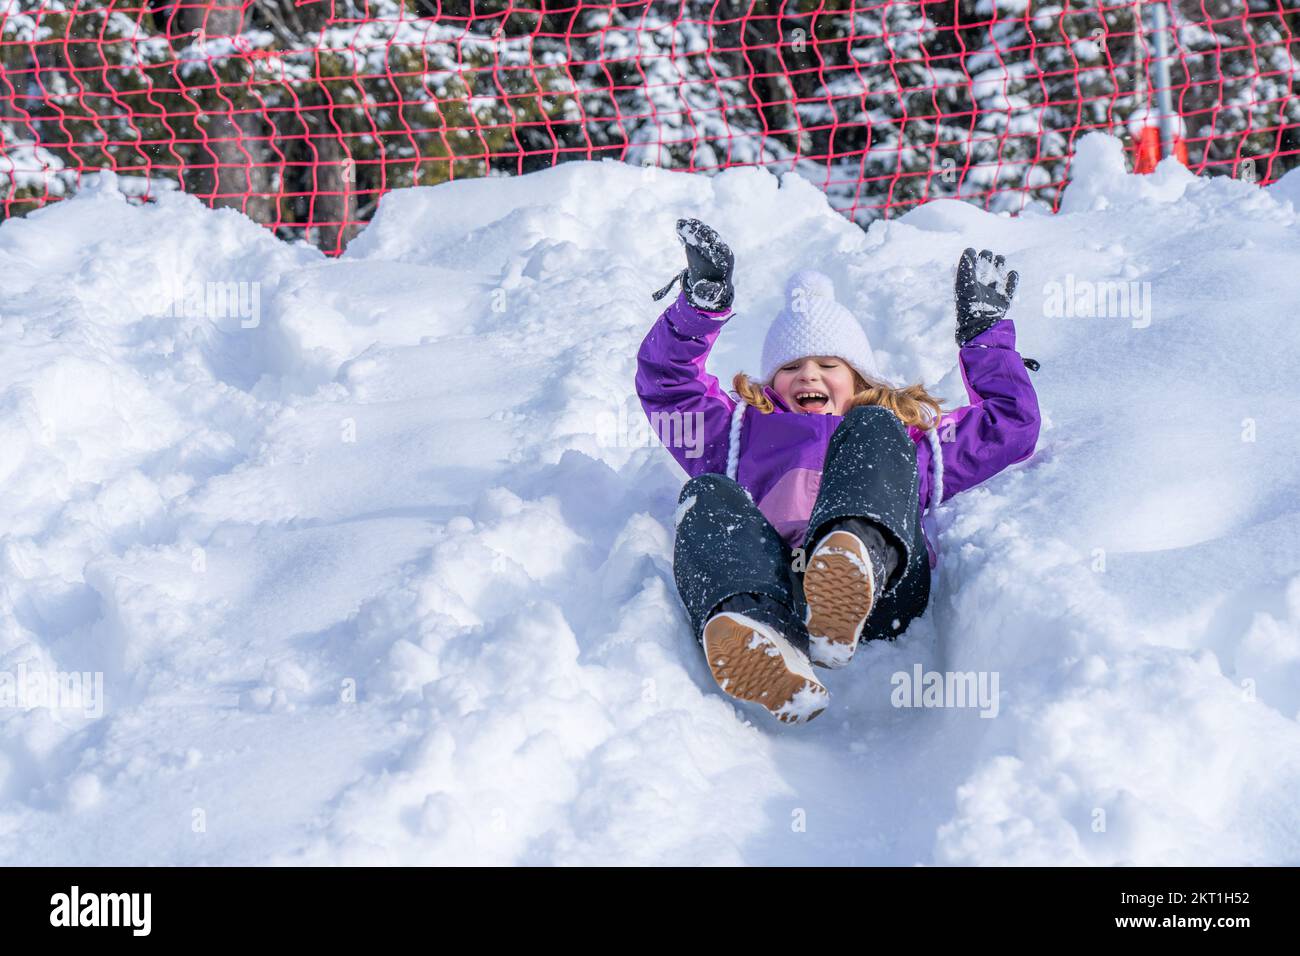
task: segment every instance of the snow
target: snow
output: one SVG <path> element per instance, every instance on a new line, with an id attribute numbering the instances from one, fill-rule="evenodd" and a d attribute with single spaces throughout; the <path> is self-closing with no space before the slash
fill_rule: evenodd
<path id="1" fill-rule="evenodd" d="M 1169 162 L 1147 178 L 1125 174 L 1119 144 L 1098 135 L 1082 140 L 1061 214 L 998 215 L 942 200 L 862 233 L 801 178 L 738 168 L 713 178 L 576 162 L 524 177 L 463 181 L 387 194 L 373 222 L 336 261 L 177 192 L 129 205 L 110 175 L 71 199 L 0 225 L 0 437 L 4 519 L 0 548 L 0 671 L 102 674 L 104 707 L 0 706 L 0 861 L 8 864 L 489 863 L 1295 864 L 1300 861 L 1300 474 L 1294 302 L 1300 301 L 1296 185 L 1197 179 Z M 825 715 L 790 728 L 717 692 L 675 597 L 670 566 L 680 472 L 662 447 L 597 434 L 633 397 L 634 350 L 661 307 L 649 297 L 684 262 L 673 224 L 683 215 L 711 223 L 737 252 L 737 308 L 711 363 L 720 375 L 756 370 L 763 333 L 795 268 L 823 270 L 867 327 L 883 372 L 959 401 L 951 296 L 955 263 L 966 246 L 1002 251 L 1023 277 L 1013 312 L 1046 419 L 1036 456 L 938 509 L 940 571 L 929 612 L 895 643 L 864 646 L 848 669 L 820 672 L 833 697 Z M 1047 289 L 1149 282 L 1151 317 L 1046 315 Z M 992 707 L 894 707 L 894 676 L 970 673 L 999 692 Z M 260 306 L 255 317 L 157 305 L 170 289 L 256 283 Z"/>

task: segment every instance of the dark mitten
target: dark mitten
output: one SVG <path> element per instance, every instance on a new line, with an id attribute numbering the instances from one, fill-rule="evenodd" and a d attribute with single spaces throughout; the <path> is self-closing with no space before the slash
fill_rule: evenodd
<path id="1" fill-rule="evenodd" d="M 680 278 L 688 301 L 697 308 L 707 311 L 720 311 L 730 308 L 734 298 L 734 290 L 731 279 L 734 268 L 734 256 L 731 250 L 712 228 L 696 219 L 679 219 L 676 231 L 686 250 L 688 266 L 663 288 L 654 294 L 655 301 L 662 298 Z"/>
<path id="2" fill-rule="evenodd" d="M 1007 270 L 1005 257 L 984 249 L 977 255 L 972 247 L 964 251 L 958 266 L 955 290 L 957 318 L 956 339 L 959 345 L 964 345 L 1005 317 L 1009 309 L 1019 281 L 1019 273 Z"/>

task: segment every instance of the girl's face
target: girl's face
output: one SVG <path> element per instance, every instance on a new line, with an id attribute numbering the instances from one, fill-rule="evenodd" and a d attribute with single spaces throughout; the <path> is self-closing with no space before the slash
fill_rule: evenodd
<path id="1" fill-rule="evenodd" d="M 778 369 L 773 381 L 773 388 L 789 408 L 797 413 L 839 415 L 845 414 L 855 393 L 854 372 L 848 364 L 835 357 L 813 356 L 797 360 Z"/>

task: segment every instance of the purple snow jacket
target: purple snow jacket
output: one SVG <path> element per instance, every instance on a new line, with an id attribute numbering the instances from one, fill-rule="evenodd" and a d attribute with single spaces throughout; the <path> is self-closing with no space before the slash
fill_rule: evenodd
<path id="1" fill-rule="evenodd" d="M 1033 454 L 1041 425 L 1037 399 L 1020 355 L 1016 352 L 1014 323 L 1003 319 L 959 349 L 960 365 L 970 404 L 945 413 L 932 433 L 909 425 L 908 433 L 917 445 L 920 513 Z M 643 408 L 653 424 L 675 414 L 689 415 L 703 427 L 703 444 L 667 442 L 671 452 L 691 477 L 706 473 L 726 474 L 735 402 L 705 370 L 706 358 L 732 311 L 708 312 L 694 308 L 682 292 L 657 320 L 639 348 L 636 386 Z M 770 387 L 766 390 L 776 410 L 766 415 L 747 405 L 743 413 L 735 478 L 792 548 L 800 545 L 818 492 L 829 440 L 843 416 L 792 413 Z M 927 537 L 930 566 L 936 565 L 936 554 Z"/>

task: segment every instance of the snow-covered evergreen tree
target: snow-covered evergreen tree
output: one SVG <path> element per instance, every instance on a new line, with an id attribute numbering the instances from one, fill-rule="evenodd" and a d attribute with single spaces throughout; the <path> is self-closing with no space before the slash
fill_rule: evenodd
<path id="1" fill-rule="evenodd" d="M 1297 164 L 1295 137 L 1300 123 L 1300 100 L 1295 95 L 1295 78 L 1300 75 L 1300 36 L 1293 32 L 1298 25 L 1294 7 L 1289 18 L 1276 0 L 1174 0 L 1172 29 L 1179 54 L 1172 68 L 1176 107 L 1186 128 L 1190 165 L 1207 173 L 1275 179 Z M 1289 140 L 1291 154 L 1270 158 L 1274 154 L 1284 150 Z"/>
<path id="2" fill-rule="evenodd" d="M 76 188 L 81 170 L 112 166 L 140 197 L 172 185 L 333 251 L 342 248 L 387 190 L 465 177 L 523 173 L 568 160 L 609 157 L 680 169 L 713 170 L 741 163 L 797 171 L 828 191 L 834 205 L 862 223 L 939 196 L 960 196 L 1001 211 L 1056 200 L 1076 137 L 1089 129 L 1127 130 L 1148 120 L 1153 93 L 1150 38 L 1133 4 L 1099 4 L 1094 0 L 763 0 L 672 0 L 640 4 L 541 4 L 525 10 L 506 0 L 275 0 L 119 3 L 109 0 L 0 0 L 0 212 L 14 216 Z M 1300 162 L 1300 98 L 1294 95 L 1300 13 L 1268 0 L 1146 0 L 1172 9 L 1173 83 L 1194 169 L 1275 179 Z"/>
<path id="3" fill-rule="evenodd" d="M 1144 19 L 1138 5 L 1102 6 L 1059 0 L 969 0 L 961 6 L 965 45 L 972 51 L 965 60 L 979 114 L 970 146 L 971 181 L 993 209 L 1017 209 L 1026 201 L 1053 202 L 1068 177 L 1067 163 L 1076 137 L 1097 128 L 1125 138 L 1156 122 L 1157 58 L 1151 0 Z M 1300 124 L 1300 104 L 1290 93 L 1299 65 L 1288 43 L 1291 28 L 1273 0 L 1195 0 L 1173 0 L 1170 36 L 1171 79 L 1177 127 L 1186 138 L 1191 166 L 1210 172 L 1234 173 L 1243 159 L 1277 153 Z M 1258 177 L 1275 178 L 1297 163 L 1293 154 L 1256 169 Z"/>
<path id="4" fill-rule="evenodd" d="M 951 55 L 942 31 L 921 2 L 899 2 L 866 6 L 843 1 L 792 5 L 803 17 L 816 67 L 809 75 L 817 80 L 800 99 L 799 117 L 811 140 L 811 155 L 826 162 L 825 187 L 838 208 L 847 208 L 857 221 L 866 222 L 889 210 L 903 210 L 923 200 L 952 193 L 969 134 L 970 102 L 957 61 Z"/>

